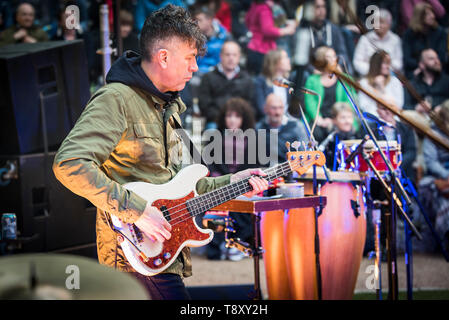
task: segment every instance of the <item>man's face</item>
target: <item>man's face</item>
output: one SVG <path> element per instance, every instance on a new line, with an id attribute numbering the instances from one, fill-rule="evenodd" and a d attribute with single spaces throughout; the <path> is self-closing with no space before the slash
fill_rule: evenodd
<path id="1" fill-rule="evenodd" d="M 323 0 L 315 0 L 314 11 L 314 21 L 317 22 L 322 22 L 326 19 L 327 11 L 326 6 L 326 2 Z"/>
<path id="2" fill-rule="evenodd" d="M 16 16 L 17 23 L 22 27 L 25 28 L 29 28 L 33 25 L 34 21 L 34 9 L 31 5 L 27 4 L 23 4 L 18 8 Z"/>
<path id="3" fill-rule="evenodd" d="M 339 131 L 342 132 L 348 132 L 352 131 L 353 123 L 353 114 L 351 111 L 347 110 L 343 110 L 339 112 L 334 120 L 334 124 Z"/>
<path id="4" fill-rule="evenodd" d="M 425 70 L 436 73 L 440 73 L 442 69 L 440 60 L 437 54 L 434 50 L 427 50 L 422 53 L 422 55 L 420 65 L 420 67 L 424 70 Z"/>
<path id="5" fill-rule="evenodd" d="M 167 51 L 167 55 L 163 65 L 164 70 L 162 87 L 163 92 L 172 91 L 181 91 L 185 86 L 188 81 L 192 78 L 192 74 L 198 70 L 197 62 L 196 61 L 197 49 L 190 42 L 176 38 L 170 40 L 165 42 L 164 46 Z"/>
<path id="6" fill-rule="evenodd" d="M 225 43 L 220 54 L 220 60 L 224 70 L 227 71 L 231 71 L 235 69 L 238 65 L 240 60 L 241 55 L 239 46 L 236 43 L 230 42 L 226 43 Z"/>
<path id="7" fill-rule="evenodd" d="M 280 97 L 273 95 L 269 95 L 266 102 L 265 107 L 265 112 L 268 118 L 268 122 L 273 126 L 279 126 L 282 124 L 282 120 L 284 115 L 284 105 L 282 100 Z"/>
<path id="8" fill-rule="evenodd" d="M 204 13 L 200 13 L 196 15 L 195 18 L 201 31 L 207 35 L 210 31 L 212 29 L 212 25 L 213 19 L 209 17 L 205 14 Z"/>

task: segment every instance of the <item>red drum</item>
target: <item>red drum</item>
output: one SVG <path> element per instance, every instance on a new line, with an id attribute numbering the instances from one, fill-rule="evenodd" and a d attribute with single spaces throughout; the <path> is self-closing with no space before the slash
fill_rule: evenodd
<path id="1" fill-rule="evenodd" d="M 342 140 L 338 147 L 340 166 L 339 170 L 350 170 L 365 173 L 370 171 L 370 167 L 361 154 L 358 154 L 350 164 L 345 164 L 345 161 L 349 156 L 353 150 L 355 150 L 362 140 Z M 380 147 L 393 166 L 394 170 L 398 169 L 402 161 L 402 157 L 401 148 L 397 141 L 387 141 L 383 140 L 378 142 Z M 376 169 L 381 172 L 387 172 L 388 169 L 379 151 L 375 146 L 372 140 L 369 140 L 365 143 L 364 150 L 372 153 L 372 157 L 371 161 Z"/>

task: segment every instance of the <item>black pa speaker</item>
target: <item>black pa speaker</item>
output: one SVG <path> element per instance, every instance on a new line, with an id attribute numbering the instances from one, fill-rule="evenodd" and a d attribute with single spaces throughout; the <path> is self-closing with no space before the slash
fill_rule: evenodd
<path id="1" fill-rule="evenodd" d="M 69 132 L 80 115 L 90 96 L 87 63 L 83 40 L 75 40 L 73 41 L 60 41 L 10 45 L 0 48 L 0 155 L 25 154 L 40 152 L 44 150 L 44 140 L 50 151 L 55 151 Z"/>
<path id="2" fill-rule="evenodd" d="M 55 177 L 51 168 L 55 154 L 52 152 L 47 155 L 40 153 L 28 155 L 10 156 L 0 156 L 0 167 L 15 167 L 14 174 L 10 175 L 8 181 L 2 180 L 0 187 L 0 213 L 16 213 L 17 219 L 18 238 L 22 241 L 21 252 L 43 252 L 54 251 L 69 252 L 89 248 L 95 253 L 95 245 L 96 233 L 95 229 L 96 217 L 96 208 L 87 200 L 73 193 L 62 185 Z"/>

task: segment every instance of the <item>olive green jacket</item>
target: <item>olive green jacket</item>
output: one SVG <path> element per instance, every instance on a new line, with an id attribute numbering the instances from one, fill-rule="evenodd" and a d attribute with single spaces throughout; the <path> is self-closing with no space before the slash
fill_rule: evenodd
<path id="1" fill-rule="evenodd" d="M 96 226 L 98 258 L 100 263 L 129 272 L 136 272 L 126 260 L 115 233 L 109 226 L 105 212 L 116 216 L 126 223 L 133 223 L 140 217 L 146 205 L 146 201 L 134 193 L 123 188 L 122 185 L 129 182 L 140 181 L 156 184 L 163 184 L 172 179 L 181 168 L 182 139 L 172 131 L 176 128 L 173 117 L 180 121 L 179 116 L 186 108 L 179 97 L 164 107 L 165 101 L 141 89 L 128 86 L 117 82 L 105 85 L 94 94 L 72 130 L 63 142 L 55 157 L 53 168 L 55 175 L 60 182 L 75 193 L 86 198 L 98 208 Z M 190 250 L 185 248 L 174 263 L 164 272 L 178 274 L 185 277 L 192 275 L 191 266 Z M 201 194 L 230 183 L 230 175 L 214 178 L 203 178 L 197 184 L 197 192 Z"/>

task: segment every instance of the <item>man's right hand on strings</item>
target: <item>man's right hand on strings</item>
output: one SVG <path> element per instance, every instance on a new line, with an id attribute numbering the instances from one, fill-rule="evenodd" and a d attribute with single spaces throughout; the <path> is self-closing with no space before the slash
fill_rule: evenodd
<path id="1" fill-rule="evenodd" d="M 171 235 L 170 230 L 171 232 L 172 227 L 163 216 L 162 212 L 155 207 L 147 204 L 146 208 L 138 220 L 134 224 L 148 237 L 153 241 L 158 241 L 162 242 L 166 240 L 170 239 Z"/>

